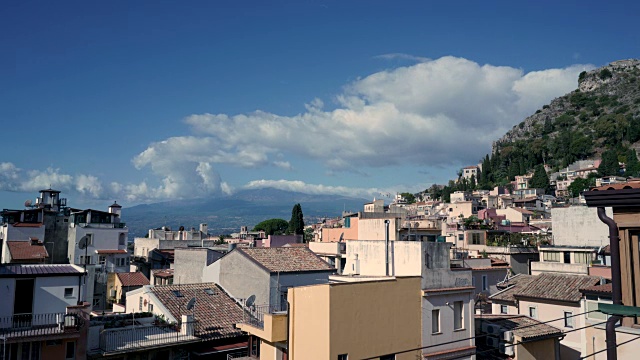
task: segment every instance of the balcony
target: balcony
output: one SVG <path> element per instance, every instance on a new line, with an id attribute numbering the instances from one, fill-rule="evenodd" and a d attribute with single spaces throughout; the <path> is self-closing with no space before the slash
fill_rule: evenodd
<path id="1" fill-rule="evenodd" d="M 309 249 L 315 253 L 320 255 L 324 255 L 339 256 L 346 253 L 346 242 L 309 242 Z"/>
<path id="2" fill-rule="evenodd" d="M 541 273 L 550 273 L 573 274 L 588 275 L 589 272 L 587 263 L 576 263 L 574 264 L 557 262 L 546 261 L 542 262 L 531 262 L 531 275 L 537 275 Z"/>
<path id="3" fill-rule="evenodd" d="M 253 306 L 249 309 L 245 309 L 242 323 L 236 325 L 238 328 L 250 334 L 258 337 L 269 342 L 281 342 L 287 340 L 287 323 L 288 315 L 286 309 L 280 306 L 266 305 Z"/>
<path id="4" fill-rule="evenodd" d="M 76 314 L 58 313 L 50 313 L 46 314 L 21 314 L 0 318 L 0 337 L 6 338 L 9 341 L 14 338 L 22 339 L 28 337 L 55 335 L 62 335 L 78 333 L 82 325 L 84 320 Z"/>
<path id="5" fill-rule="evenodd" d="M 103 355 L 109 355 L 141 350 L 155 348 L 198 342 L 203 340 L 197 335 L 199 334 L 197 321 L 192 321 L 184 322 L 177 326 L 168 324 L 160 325 L 151 324 L 131 325 L 120 328 L 106 329 L 100 331 L 99 338 L 99 348 Z"/>
<path id="6" fill-rule="evenodd" d="M 76 223 L 75 226 L 86 228 L 107 229 L 125 229 L 126 227 L 126 223 L 122 222 L 118 222 L 120 223 Z"/>

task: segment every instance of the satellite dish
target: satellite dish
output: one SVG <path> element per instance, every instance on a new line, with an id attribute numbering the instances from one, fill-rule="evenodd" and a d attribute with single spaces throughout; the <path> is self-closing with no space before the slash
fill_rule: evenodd
<path id="1" fill-rule="evenodd" d="M 255 302 L 256 297 L 255 295 L 251 295 L 246 299 L 245 304 L 246 307 L 251 307 Z"/>
<path id="2" fill-rule="evenodd" d="M 188 303 L 186 307 L 187 310 L 192 310 L 195 304 L 196 300 L 195 296 L 194 298 L 191 299 Z"/>
<path id="3" fill-rule="evenodd" d="M 82 237 L 78 243 L 79 250 L 80 249 L 85 249 L 87 247 L 88 243 L 88 238 L 86 235 Z"/>
<path id="4" fill-rule="evenodd" d="M 339 242 L 342 242 L 343 240 L 344 232 L 342 232 L 339 238 Z"/>
<path id="5" fill-rule="evenodd" d="M 29 199 L 25 201 L 24 206 L 27 207 L 27 208 L 32 206 L 32 200 Z"/>

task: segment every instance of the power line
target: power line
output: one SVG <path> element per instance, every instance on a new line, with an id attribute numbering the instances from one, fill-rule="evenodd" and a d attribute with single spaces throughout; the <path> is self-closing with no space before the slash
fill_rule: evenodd
<path id="1" fill-rule="evenodd" d="M 579 360 L 587 359 L 589 357 L 605 351 L 608 349 L 606 347 L 603 349 L 585 356 L 578 359 Z M 634 338 L 618 344 L 617 343 L 616 348 L 617 348 L 627 343 L 640 339 L 640 336 L 638 336 Z"/>
<path id="2" fill-rule="evenodd" d="M 420 350 L 446 345 L 463 341 L 466 341 L 486 337 L 491 335 L 489 334 L 483 334 L 467 338 L 456 340 L 446 342 L 437 344 L 429 345 L 393 353 L 394 354 L 400 354 Z M 569 316 L 565 316 L 561 318 L 554 319 L 543 322 L 538 322 L 535 324 L 528 325 L 521 327 L 517 327 L 518 330 L 541 325 L 542 324 L 546 324 L 552 322 L 558 321 L 594 312 L 600 312 L 597 310 L 592 310 L 582 313 L 574 314 Z M 362 360 L 371 360 L 387 355 L 393 355 L 391 354 L 384 354 L 381 355 L 365 358 Z M 452 358 L 448 360 L 453 360 Z"/>

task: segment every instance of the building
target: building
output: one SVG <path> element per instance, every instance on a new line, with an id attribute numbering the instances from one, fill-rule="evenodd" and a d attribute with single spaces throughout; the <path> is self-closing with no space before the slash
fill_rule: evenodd
<path id="1" fill-rule="evenodd" d="M 149 280 L 141 272 L 122 272 L 118 273 L 109 273 L 107 283 L 108 297 L 107 302 L 113 306 L 114 303 L 118 304 L 122 307 L 126 306 L 126 293 L 150 284 Z"/>
<path id="2" fill-rule="evenodd" d="M 614 239 L 619 236 L 619 243 L 611 241 L 610 246 L 612 284 L 611 285 L 611 299 L 613 304 L 631 307 L 640 307 L 640 257 L 638 233 L 640 226 L 640 182 L 623 183 L 603 186 L 584 193 L 587 206 L 598 208 L 598 217 L 610 224 L 609 232 Z M 621 317 L 614 312 L 608 321 L 615 323 L 620 321 L 621 326 L 613 327 L 613 331 L 607 336 L 604 324 L 594 326 L 594 330 L 589 332 L 593 340 L 586 343 L 586 351 L 590 353 L 602 351 L 596 358 L 603 359 L 606 352 L 605 338 L 612 336 L 617 346 L 615 350 L 620 358 L 636 358 L 638 351 L 638 345 L 621 345 L 640 336 L 640 319 L 632 316 Z M 611 207 L 613 211 L 613 217 L 608 216 L 605 211 L 606 207 Z"/>
<path id="3" fill-rule="evenodd" d="M 211 280 L 206 278 L 206 268 L 224 255 L 222 253 L 208 248 L 176 248 L 174 254 L 173 278 L 177 280 L 176 283 L 185 284 L 208 282 Z"/>
<path id="4" fill-rule="evenodd" d="M 294 287 L 287 294 L 289 307 L 280 311 L 263 312 L 260 307 L 250 310 L 238 327 L 251 335 L 249 355 L 253 358 L 302 360 L 307 359 L 363 359 L 373 357 L 384 359 L 412 360 L 420 356 L 421 334 L 421 322 L 420 277 L 381 277 L 365 278 L 334 276 L 331 283 Z"/>
<path id="5" fill-rule="evenodd" d="M 84 273 L 82 268 L 72 265 L 41 265 L 0 265 L 0 336 L 3 341 L 3 349 L 8 359 L 39 359 L 43 360 L 72 359 L 85 360 L 88 319 L 82 299 L 81 284 Z"/>
<path id="6" fill-rule="evenodd" d="M 41 264 L 46 263 L 49 257 L 48 253 L 43 243 L 36 238 L 30 238 L 29 241 L 7 241 L 3 250 L 2 259 L 2 263 L 29 264 Z"/>
<path id="7" fill-rule="evenodd" d="M 566 274 L 589 275 L 589 268 L 593 262 L 597 260 L 598 251 L 598 247 L 581 246 L 567 246 L 545 245 L 539 245 L 538 249 L 540 257 L 540 261 L 536 262 L 531 262 L 531 275 L 537 275 L 543 273 L 559 273 Z"/>
<path id="8" fill-rule="evenodd" d="M 555 208 L 551 209 L 551 217 L 553 233 L 553 244 L 563 246 L 582 246 L 603 247 L 609 244 L 608 233 L 608 227 L 598 219 L 597 213 L 596 209 L 583 206 L 569 206 L 571 207 Z M 614 216 L 610 208 L 606 210 L 607 216 Z"/>
<path id="9" fill-rule="evenodd" d="M 475 315 L 478 338 L 478 358 L 506 358 L 515 360 L 528 359 L 560 360 L 560 348 L 559 341 L 563 335 L 562 331 L 555 327 L 548 325 L 524 315 Z"/>
<path id="10" fill-rule="evenodd" d="M 471 269 L 452 270 L 449 256 L 451 244 L 440 242 L 389 241 L 387 246 L 385 241 L 348 241 L 347 246 L 347 261 L 343 276 L 421 276 L 422 337 L 423 355 L 425 359 L 443 359 L 449 357 L 471 359 L 475 351 L 473 317 L 475 296 Z"/>
<path id="11" fill-rule="evenodd" d="M 288 289 L 298 286 L 327 283 L 329 276 L 335 272 L 335 268 L 324 261 L 306 247 L 279 247 L 277 248 L 237 248 L 215 261 L 204 270 L 203 280 L 214 282 L 222 287 L 233 297 L 237 299 L 247 299 L 253 296 L 256 305 L 265 306 L 275 309 L 285 309 Z"/>
<path id="12" fill-rule="evenodd" d="M 543 273 L 539 275 L 531 277 L 530 281 L 526 282 L 527 278 L 517 279 L 515 286 L 509 288 L 490 297 L 494 304 L 494 309 L 500 305 L 499 313 L 504 313 L 502 305 L 507 305 L 507 314 L 519 314 L 526 315 L 532 318 L 559 328 L 565 333 L 560 343 L 560 358 L 565 359 L 576 359 L 587 354 L 583 339 L 584 333 L 573 330 L 582 328 L 585 324 L 585 317 L 581 316 L 583 307 L 583 295 L 579 290 L 600 284 L 600 278 L 588 276 Z M 512 297 L 513 302 L 508 304 Z"/>
<path id="13" fill-rule="evenodd" d="M 521 274 L 517 274 L 497 284 L 497 292 L 491 295 L 489 298 L 492 304 L 492 314 L 511 315 L 519 314 L 517 299 L 513 296 L 527 286 L 535 277 L 531 275 Z"/>
<path id="14" fill-rule="evenodd" d="M 151 269 L 150 285 L 169 285 L 173 284 L 174 278 L 174 269 L 156 269 L 152 270 Z"/>
<path id="15" fill-rule="evenodd" d="M 479 167 L 476 165 L 471 165 L 473 166 L 468 166 L 464 167 L 461 171 L 461 177 L 467 180 L 471 180 L 472 175 L 476 181 L 478 180 L 478 176 L 480 171 Z"/>
<path id="16" fill-rule="evenodd" d="M 156 286 L 147 285 L 126 294 L 126 314 L 118 315 L 117 320 L 110 320 L 111 316 L 95 318 L 96 327 L 90 353 L 95 357 L 134 359 L 154 359 L 201 358 L 226 360 L 229 353 L 247 349 L 247 337 L 233 325 L 242 320 L 243 312 L 241 307 L 215 283 L 195 284 Z M 122 325 L 105 326 L 114 322 Z M 138 325 L 133 325 L 134 318 Z"/>

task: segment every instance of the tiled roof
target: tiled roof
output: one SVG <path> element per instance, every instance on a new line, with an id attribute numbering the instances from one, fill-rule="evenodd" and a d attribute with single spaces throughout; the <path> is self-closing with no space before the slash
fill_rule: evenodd
<path id="1" fill-rule="evenodd" d="M 40 264 L 36 265 L 0 265 L 0 276 L 4 277 L 23 276 L 53 276 L 76 275 L 81 275 L 85 273 L 82 270 L 72 265 L 44 264 Z"/>
<path id="2" fill-rule="evenodd" d="M 139 286 L 150 285 L 149 281 L 143 273 L 139 272 L 128 272 L 126 273 L 116 273 L 123 287 L 134 286 Z"/>
<path id="3" fill-rule="evenodd" d="M 583 295 L 578 290 L 598 284 L 601 280 L 597 277 L 580 275 L 574 275 L 552 274 L 544 273 L 537 276 L 526 286 L 522 288 L 513 295 L 517 298 L 523 297 L 574 302 L 579 302 Z"/>
<path id="4" fill-rule="evenodd" d="M 610 245 L 607 245 L 602 249 L 602 253 L 606 255 L 611 255 Z"/>
<path id="5" fill-rule="evenodd" d="M 43 259 L 48 258 L 48 253 L 44 245 L 40 243 L 36 244 L 32 244 L 31 241 L 6 241 L 12 260 L 26 260 Z"/>
<path id="6" fill-rule="evenodd" d="M 497 287 L 504 290 L 498 292 L 489 297 L 492 299 L 511 302 L 515 303 L 514 293 L 515 294 L 524 287 L 526 287 L 535 277 L 531 275 L 518 274 L 510 278 L 506 281 L 501 282 L 497 284 Z"/>
<path id="7" fill-rule="evenodd" d="M 98 254 L 127 254 L 127 251 L 123 249 L 117 250 L 103 249 L 99 249 L 95 251 Z"/>
<path id="8" fill-rule="evenodd" d="M 629 181 L 631 182 L 612 184 L 610 184 L 598 187 L 591 189 L 593 191 L 614 190 L 633 189 L 640 189 L 640 182 L 638 181 Z"/>
<path id="9" fill-rule="evenodd" d="M 164 278 L 173 277 L 174 275 L 174 269 L 153 269 L 151 271 L 154 277 L 159 277 Z"/>
<path id="10" fill-rule="evenodd" d="M 40 227 L 44 225 L 41 223 L 25 223 L 17 222 L 12 224 L 13 227 Z"/>
<path id="11" fill-rule="evenodd" d="M 313 271 L 335 271 L 335 269 L 306 247 L 276 247 L 274 248 L 248 248 L 238 249 L 235 251 L 240 251 L 271 272 L 290 272 Z"/>
<path id="12" fill-rule="evenodd" d="M 585 293 L 594 293 L 610 295 L 612 294 L 612 285 L 613 284 L 609 283 L 607 284 L 597 285 L 584 288 L 580 289 L 580 292 Z"/>
<path id="13" fill-rule="evenodd" d="M 476 320 L 479 319 L 490 322 L 508 330 L 512 331 L 514 335 L 522 338 L 522 340 L 528 340 L 537 338 L 558 337 L 563 334 L 561 330 L 552 326 L 540 322 L 524 315 L 484 315 L 480 316 L 476 316 Z"/>
<path id="14" fill-rule="evenodd" d="M 160 286 L 154 286 L 150 288 L 153 293 L 162 304 L 171 314 L 175 319 L 181 319 L 181 315 L 190 315 L 194 314 L 197 322 L 197 329 L 202 336 L 212 339 L 235 337 L 244 335 L 241 330 L 235 328 L 235 324 L 242 322 L 243 316 L 243 311 L 240 306 L 215 283 L 201 283 L 199 284 L 179 284 Z M 193 310 L 186 310 L 186 305 L 193 298 L 197 298 Z M 213 290 L 213 295 L 208 294 L 205 289 Z M 180 297 L 176 296 L 175 291 L 179 291 Z"/>

